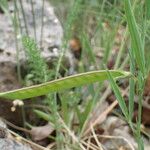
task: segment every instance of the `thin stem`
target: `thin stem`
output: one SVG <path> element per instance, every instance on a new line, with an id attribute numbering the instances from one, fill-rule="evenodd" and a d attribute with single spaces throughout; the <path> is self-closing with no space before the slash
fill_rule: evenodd
<path id="1" fill-rule="evenodd" d="M 21 72 L 20 68 L 19 55 L 19 50 L 17 37 L 18 33 L 18 21 L 17 17 L 18 19 L 17 14 L 17 5 L 16 0 L 14 0 L 14 6 L 15 10 L 14 13 L 14 17 L 13 21 L 15 36 L 15 40 L 16 52 L 17 56 L 16 54 L 17 64 L 17 72 L 19 83 L 21 83 Z"/>
<path id="2" fill-rule="evenodd" d="M 121 46 L 119 50 L 118 54 L 114 67 L 114 69 L 117 69 L 119 66 L 121 59 L 121 58 L 124 53 L 123 54 L 124 50 L 125 40 L 127 36 L 128 32 L 127 31 L 127 27 L 124 35 L 122 43 L 121 41 Z"/>
<path id="3" fill-rule="evenodd" d="M 33 0 L 31 0 L 31 9 L 33 21 L 34 33 L 34 37 L 36 42 L 37 41 L 36 30 L 36 23 L 35 19 L 34 6 Z"/>
<path id="4" fill-rule="evenodd" d="M 43 34 L 44 26 L 44 12 L 45 0 L 42 0 L 42 10 L 41 23 L 41 30 L 40 43 L 40 47 L 42 47 L 43 41 L 42 43 L 43 38 Z"/>
<path id="5" fill-rule="evenodd" d="M 25 28 L 26 34 L 29 35 L 27 24 L 25 13 L 23 6 L 23 4 L 22 0 L 19 0 L 20 4 L 23 17 Z"/>

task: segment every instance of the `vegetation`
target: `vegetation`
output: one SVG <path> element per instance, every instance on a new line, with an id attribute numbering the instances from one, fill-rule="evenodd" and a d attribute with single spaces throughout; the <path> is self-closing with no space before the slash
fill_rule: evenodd
<path id="1" fill-rule="evenodd" d="M 148 78 L 150 69 L 150 61 L 148 57 L 150 54 L 149 50 L 150 6 L 149 0 L 121 0 L 91 0 L 87 1 L 83 0 L 61 1 L 50 1 L 52 4 L 64 30 L 64 34 L 59 56 L 53 68 L 49 69 L 48 65 L 41 55 L 40 46 L 44 43 L 41 43 L 43 37 L 42 35 L 43 29 L 41 29 L 41 37 L 40 42 L 37 42 L 36 27 L 36 22 L 34 25 L 34 37 L 31 37 L 28 31 L 27 22 L 22 3 L 22 0 L 18 2 L 14 0 L 15 12 L 13 16 L 9 15 L 7 0 L 2 0 L 0 3 L 1 8 L 8 14 L 13 21 L 16 41 L 17 58 L 18 66 L 17 68 L 19 81 L 24 84 L 25 87 L 10 91 L 0 93 L 0 97 L 10 100 L 32 100 L 34 98 L 45 95 L 40 104 L 42 106 L 38 109 L 33 107 L 33 112 L 40 118 L 48 122 L 50 122 L 56 133 L 55 135 L 49 135 L 49 138 L 54 141 L 55 145 L 53 149 L 63 150 L 68 149 L 80 149 L 84 150 L 90 148 L 94 150 L 99 149 L 105 149 L 95 132 L 96 131 L 96 127 L 102 120 L 101 116 L 92 116 L 94 121 L 91 123 L 91 115 L 98 111 L 103 102 L 107 100 L 108 96 L 113 92 L 119 105 L 121 111 L 120 115 L 116 112 L 117 116 L 126 121 L 131 130 L 137 142 L 139 150 L 144 150 L 143 133 L 141 128 L 142 120 L 142 111 L 143 107 L 142 103 L 146 80 Z M 63 63 L 63 61 L 67 52 L 69 42 L 72 38 L 76 38 L 80 40 L 82 47 L 82 53 L 75 70 L 78 74 L 68 76 L 69 70 Z M 25 79 L 21 76 L 21 71 L 19 59 L 19 50 L 18 45 L 21 43 L 28 61 L 28 73 Z M 20 22 L 17 16 L 21 14 L 23 16 L 25 28 L 25 32 L 21 32 Z M 135 98 L 138 98 L 138 111 L 136 121 L 133 121 L 135 106 Z M 94 138 L 96 144 L 89 144 L 87 139 L 91 136 Z M 33 2 L 31 0 L 32 10 L 32 19 L 35 21 Z M 61 12 L 60 6 L 68 8 L 69 9 Z M 124 88 L 118 83 L 124 82 L 127 86 Z M 42 13 L 42 28 L 44 28 L 43 18 L 44 20 L 44 13 Z M 65 68 L 65 73 L 61 75 L 61 68 Z M 31 85 L 27 86 L 27 79 L 31 81 Z M 21 40 L 16 38 L 21 33 Z M 24 123 L 31 127 L 35 125 L 30 125 L 26 122 Z M 44 9 L 44 0 L 42 0 L 43 8 Z M 107 80 L 110 83 L 102 82 Z M 126 98 L 124 93 L 128 93 Z M 19 5 L 20 10 L 16 9 Z M 61 16 L 63 13 L 68 15 Z"/>

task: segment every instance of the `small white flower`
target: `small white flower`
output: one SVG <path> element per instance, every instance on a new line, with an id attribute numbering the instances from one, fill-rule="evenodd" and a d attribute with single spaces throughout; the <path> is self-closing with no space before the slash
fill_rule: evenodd
<path id="1" fill-rule="evenodd" d="M 19 106 L 23 106 L 24 105 L 23 101 L 22 101 L 18 99 L 17 99 L 13 101 L 13 106 L 16 106 L 14 107 Z"/>
<path id="2" fill-rule="evenodd" d="M 14 107 L 11 107 L 11 111 L 14 112 L 15 112 L 16 108 L 17 107 L 12 106 Z"/>

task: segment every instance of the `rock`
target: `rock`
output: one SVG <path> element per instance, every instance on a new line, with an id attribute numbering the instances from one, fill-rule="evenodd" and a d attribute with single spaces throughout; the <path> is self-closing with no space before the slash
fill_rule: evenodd
<path id="1" fill-rule="evenodd" d="M 12 140 L 8 138 L 0 138 L 0 149 L 3 150 L 33 150 L 28 146 L 24 145 L 18 142 Z"/>
<path id="2" fill-rule="evenodd" d="M 8 131 L 6 124 L 0 119 L 0 150 L 32 150 L 30 147 L 19 142 L 18 142 L 15 140 L 13 138 Z"/>
<path id="3" fill-rule="evenodd" d="M 63 36 L 63 30 L 60 24 L 60 23 L 54 13 L 53 9 L 50 5 L 48 1 L 45 1 L 44 12 L 44 20 L 42 44 L 42 55 L 47 55 L 49 56 L 54 55 L 53 51 L 49 51 L 49 48 L 54 47 L 60 47 L 62 38 Z M 8 61 L 12 62 L 16 62 L 16 56 L 15 37 L 14 30 L 11 19 L 8 15 L 4 14 L 0 14 L 1 21 L 0 24 L 0 34 L 2 38 L 0 40 L 0 62 Z M 34 1 L 34 9 L 36 28 L 36 39 L 38 44 L 40 44 L 41 36 L 41 28 L 42 22 L 41 24 L 42 12 L 42 1 Z M 30 37 L 34 38 L 34 26 L 33 28 L 34 23 L 32 14 L 31 5 L 30 1 L 23 1 L 23 5 L 27 22 L 27 26 L 29 34 Z M 21 61 L 25 59 L 26 61 L 26 59 L 23 49 L 22 51 L 21 36 L 19 33 L 17 36 L 19 43 L 19 58 Z M 25 30 L 23 18 L 20 12 L 20 22 L 22 30 L 22 34 L 25 35 Z M 8 2 L 11 15 L 14 15 L 14 7 L 13 1 L 9 1 L 11 2 Z M 20 6 L 19 3 L 18 6 Z"/>
<path id="4" fill-rule="evenodd" d="M 137 144 L 134 138 L 131 134 L 129 126 L 126 123 L 126 122 L 115 116 L 109 116 L 105 122 L 104 121 L 103 128 L 104 128 L 106 133 L 105 134 L 110 136 L 110 140 L 109 138 L 107 139 L 106 137 L 105 141 L 106 140 L 104 144 L 106 148 L 106 149 L 111 150 L 116 150 L 116 146 L 117 144 L 117 147 L 122 147 L 126 150 L 131 150 L 133 148 L 137 149 Z M 115 144 L 113 144 L 114 142 Z"/>

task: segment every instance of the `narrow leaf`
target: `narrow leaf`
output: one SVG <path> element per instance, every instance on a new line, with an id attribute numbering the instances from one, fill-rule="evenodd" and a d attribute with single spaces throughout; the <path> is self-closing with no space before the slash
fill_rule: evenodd
<path id="1" fill-rule="evenodd" d="M 124 0 L 125 4 L 126 19 L 127 19 L 128 26 L 131 37 L 132 42 L 133 52 L 135 56 L 136 60 L 136 62 L 140 70 L 141 70 L 144 76 L 145 73 L 145 65 L 144 50 L 142 44 L 142 42 L 140 34 L 138 30 L 137 24 L 131 8 L 131 5 L 130 0 Z"/>
<path id="2" fill-rule="evenodd" d="M 127 120 L 128 118 L 128 110 L 124 99 L 121 94 L 121 91 L 120 93 L 119 88 L 113 78 L 109 71 L 108 70 L 107 74 L 112 88 L 114 92 L 120 107 L 123 113 L 126 118 Z"/>
<path id="3" fill-rule="evenodd" d="M 38 110 L 34 110 L 34 111 L 38 116 L 38 117 L 43 119 L 47 121 L 51 121 L 52 118 L 51 118 L 49 114 L 47 114 L 42 111 Z"/>
<path id="4" fill-rule="evenodd" d="M 129 112 L 130 122 L 132 120 L 134 108 L 134 103 L 135 89 L 135 81 L 132 77 L 129 81 L 129 88 L 130 86 L 129 95 Z M 135 69 L 134 56 L 132 51 L 129 51 L 130 59 L 130 70 L 133 75 L 135 73 Z"/>
<path id="5" fill-rule="evenodd" d="M 148 19 L 150 19 L 150 0 L 145 0 L 146 13 Z"/>
<path id="6" fill-rule="evenodd" d="M 24 88 L 15 90 L 2 93 L 0 93 L 0 97 L 6 98 L 9 99 L 25 99 L 39 96 L 48 94 L 49 93 L 56 92 L 68 89 L 75 87 L 77 87 L 89 84 L 91 83 L 103 81 L 108 79 L 107 72 L 106 70 L 102 70 L 100 71 L 95 71 L 79 74 L 63 78 L 52 81 L 37 85 Z M 119 78 L 126 77 L 131 75 L 129 72 L 113 70 L 110 71 L 112 77 L 115 78 Z"/>

